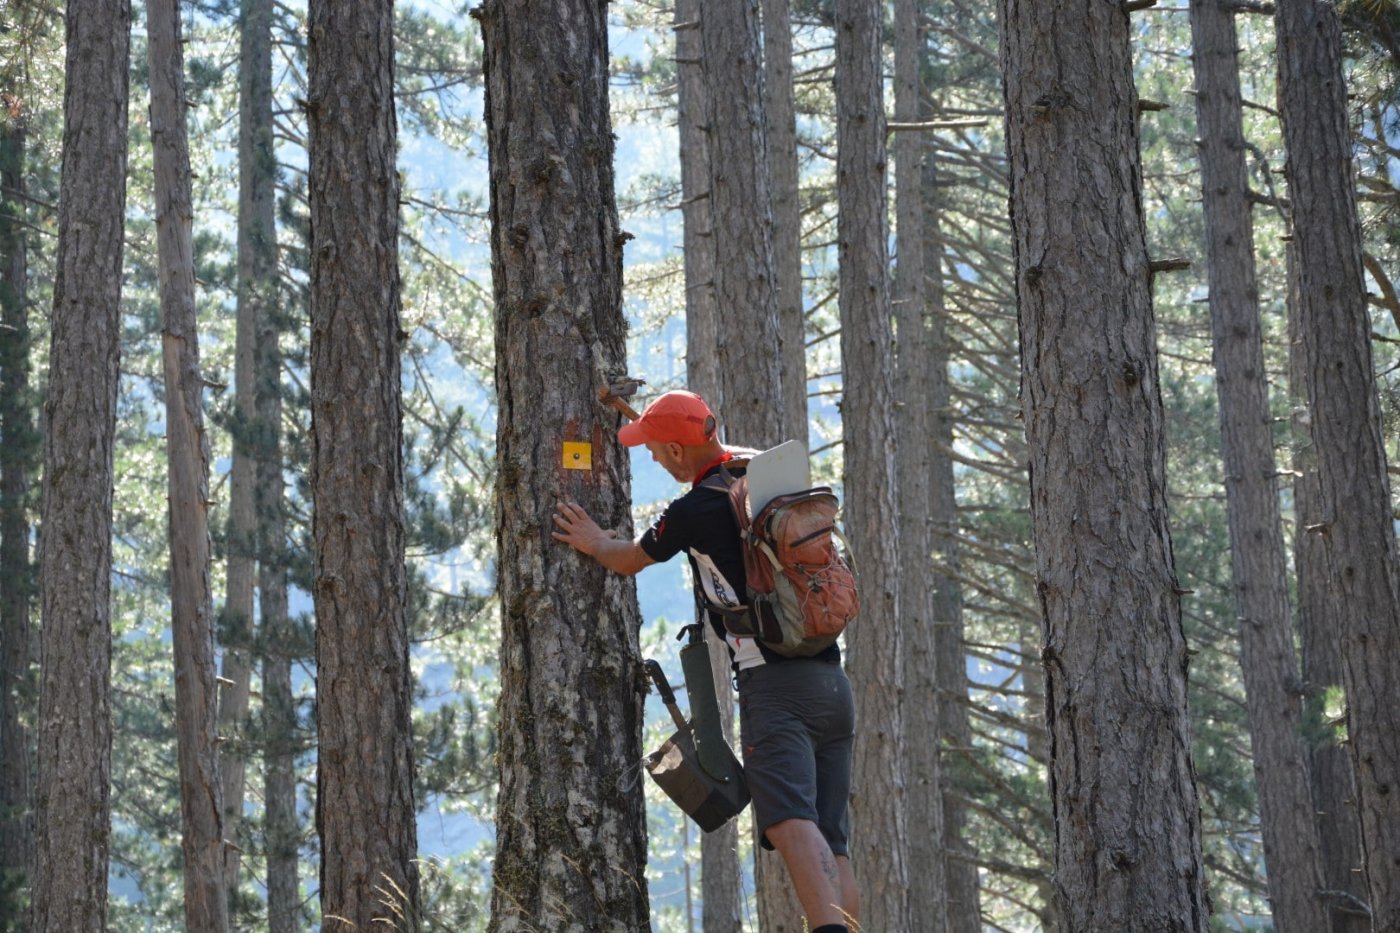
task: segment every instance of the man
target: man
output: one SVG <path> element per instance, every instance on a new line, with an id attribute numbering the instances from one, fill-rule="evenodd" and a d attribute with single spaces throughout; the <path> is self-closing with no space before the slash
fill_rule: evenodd
<path id="1" fill-rule="evenodd" d="M 858 895 L 847 849 L 847 801 L 849 794 L 854 717 L 851 692 L 835 644 L 813 658 L 791 659 L 778 655 L 759 642 L 729 634 L 714 607 L 734 608 L 743 605 L 746 589 L 739 532 L 725 491 L 700 484 L 734 457 L 718 440 L 716 417 L 699 395 L 677 390 L 658 397 L 636 421 L 619 429 L 619 440 L 626 446 L 645 445 L 657 463 L 692 489 L 671 503 L 653 526 L 632 542 L 598 526 L 574 501 L 558 505 L 553 535 L 616 573 L 631 575 L 686 550 L 699 596 L 706 604 L 712 630 L 727 642 L 737 675 L 746 777 L 762 842 L 782 855 L 813 933 L 845 933 L 858 916 Z"/>

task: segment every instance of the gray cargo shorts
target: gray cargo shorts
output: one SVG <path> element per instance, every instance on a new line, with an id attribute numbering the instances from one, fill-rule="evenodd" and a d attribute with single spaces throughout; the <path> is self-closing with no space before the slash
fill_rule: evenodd
<path id="1" fill-rule="evenodd" d="M 744 766 L 762 846 L 773 849 L 765 834 L 768 828 L 789 818 L 814 821 L 836 855 L 847 856 L 848 814 L 854 722 L 854 706 L 849 682 L 839 663 L 803 659 L 766 664 L 739 672 L 738 681 Z"/>

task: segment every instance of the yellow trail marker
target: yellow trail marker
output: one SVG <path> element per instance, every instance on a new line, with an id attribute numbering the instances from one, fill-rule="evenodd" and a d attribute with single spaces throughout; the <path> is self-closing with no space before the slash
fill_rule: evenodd
<path id="1" fill-rule="evenodd" d="M 567 470 L 592 470 L 592 444 L 587 442 L 563 442 L 563 468 Z"/>

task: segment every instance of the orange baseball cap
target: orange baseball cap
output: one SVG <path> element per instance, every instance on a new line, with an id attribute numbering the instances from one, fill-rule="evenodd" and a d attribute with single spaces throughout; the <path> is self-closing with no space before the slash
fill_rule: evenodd
<path id="1" fill-rule="evenodd" d="M 701 446 L 713 439 L 717 429 L 717 422 L 710 408 L 698 395 L 683 390 L 676 390 L 665 393 L 654 400 L 644 411 L 638 420 L 620 427 L 618 438 L 626 446 L 639 446 L 648 441 L 663 443 L 677 443 L 683 446 Z"/>

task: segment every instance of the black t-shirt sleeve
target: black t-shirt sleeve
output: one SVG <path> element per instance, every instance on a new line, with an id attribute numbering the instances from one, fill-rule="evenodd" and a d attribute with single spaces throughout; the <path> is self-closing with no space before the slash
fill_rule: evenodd
<path id="1" fill-rule="evenodd" d="M 689 524 L 685 519 L 684 496 L 670 504 L 656 521 L 644 533 L 638 543 L 642 550 L 653 560 L 659 562 L 668 561 L 678 553 L 688 548 L 687 532 Z"/>

